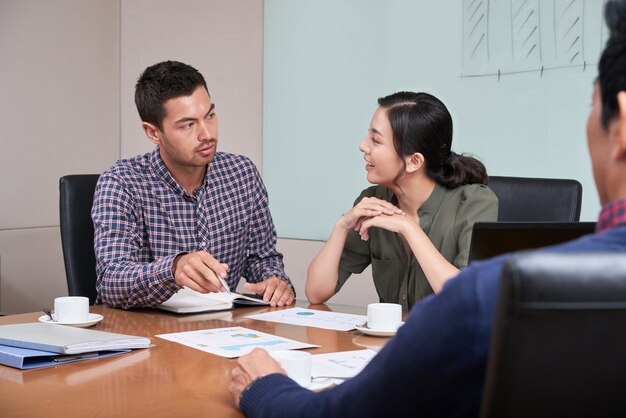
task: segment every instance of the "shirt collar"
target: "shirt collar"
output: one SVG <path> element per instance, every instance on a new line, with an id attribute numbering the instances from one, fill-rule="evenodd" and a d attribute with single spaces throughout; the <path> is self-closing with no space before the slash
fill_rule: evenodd
<path id="1" fill-rule="evenodd" d="M 179 194 L 183 195 L 187 193 L 182 186 L 174 179 L 169 170 L 163 161 L 160 154 L 160 149 L 157 145 L 154 150 L 150 153 L 149 160 L 150 163 L 154 169 L 154 173 L 168 186 Z"/>
<path id="2" fill-rule="evenodd" d="M 610 202 L 603 207 L 600 214 L 597 227 L 597 232 L 599 233 L 611 228 L 621 225 L 626 225 L 626 199 L 621 199 L 611 202 Z"/>

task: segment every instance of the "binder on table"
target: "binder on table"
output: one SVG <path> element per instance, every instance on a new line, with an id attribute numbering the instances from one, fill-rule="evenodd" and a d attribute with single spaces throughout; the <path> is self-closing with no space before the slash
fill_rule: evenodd
<path id="1" fill-rule="evenodd" d="M 0 345 L 0 364 L 24 370 L 45 367 L 54 366 L 67 363 L 107 357 L 130 352 L 130 349 L 101 351 L 70 355 L 62 355 L 54 352 L 30 349 L 3 345 Z"/>
<path id="2" fill-rule="evenodd" d="M 37 322 L 20 324 L 0 325 L 0 345 L 45 351 L 60 354 L 75 354 L 111 350 L 121 350 L 141 348 L 149 348 L 151 339 L 144 337 L 113 333 L 55 324 Z"/>

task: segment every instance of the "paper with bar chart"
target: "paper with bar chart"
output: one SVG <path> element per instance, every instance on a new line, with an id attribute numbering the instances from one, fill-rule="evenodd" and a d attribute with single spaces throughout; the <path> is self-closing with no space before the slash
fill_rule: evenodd
<path id="1" fill-rule="evenodd" d="M 289 339 L 241 327 L 229 327 L 156 335 L 157 337 L 182 344 L 205 352 L 228 358 L 234 358 L 248 353 L 255 348 L 262 348 L 269 351 L 274 350 L 283 350 L 298 349 L 318 347 L 318 346 Z"/>

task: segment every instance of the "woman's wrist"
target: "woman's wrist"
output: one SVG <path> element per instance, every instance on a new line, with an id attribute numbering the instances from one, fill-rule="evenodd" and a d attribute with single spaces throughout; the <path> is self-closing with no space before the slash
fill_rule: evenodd
<path id="1" fill-rule="evenodd" d="M 342 215 L 336 222 L 334 226 L 334 230 L 339 232 L 343 232 L 348 233 L 351 228 L 347 226 L 347 221 L 346 223 L 344 216 L 346 215 Z"/>
<path id="2" fill-rule="evenodd" d="M 418 234 L 421 229 L 421 228 L 417 222 L 413 219 L 408 217 L 409 216 L 405 216 L 403 221 L 401 225 L 402 225 L 402 229 L 399 231 L 405 238 L 411 236 Z"/>

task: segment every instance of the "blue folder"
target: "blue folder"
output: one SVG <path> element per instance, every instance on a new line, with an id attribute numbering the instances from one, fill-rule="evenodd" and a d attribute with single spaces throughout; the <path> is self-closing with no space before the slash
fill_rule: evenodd
<path id="1" fill-rule="evenodd" d="M 111 350 L 85 353 L 74 355 L 63 355 L 54 352 L 14 347 L 12 346 L 0 345 L 0 364 L 6 365 L 20 369 L 30 369 L 53 366 L 67 363 L 106 357 L 126 353 L 132 351 L 129 349 Z"/>

